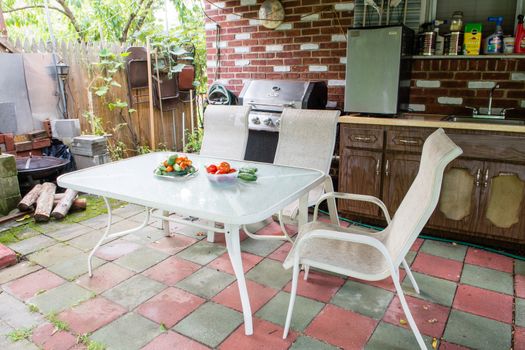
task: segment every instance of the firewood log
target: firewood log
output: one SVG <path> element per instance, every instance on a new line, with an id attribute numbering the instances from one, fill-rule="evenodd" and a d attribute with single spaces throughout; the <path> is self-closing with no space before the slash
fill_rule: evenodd
<path id="1" fill-rule="evenodd" d="M 67 189 L 64 196 L 63 197 L 56 206 L 53 210 L 51 214 L 55 219 L 63 219 L 67 214 L 72 205 L 75 198 L 77 197 L 78 193 L 77 191 L 71 189 Z"/>
<path id="2" fill-rule="evenodd" d="M 36 202 L 42 190 L 42 185 L 37 183 L 29 193 L 27 193 L 19 203 L 17 207 L 21 211 L 27 211 L 31 209 Z"/>
<path id="3" fill-rule="evenodd" d="M 87 206 L 87 200 L 84 198 L 77 198 L 73 200 L 70 210 L 70 212 L 72 211 L 85 210 Z M 55 197 L 54 203 L 55 207 L 60 201 L 60 199 L 58 199 Z"/>
<path id="4" fill-rule="evenodd" d="M 35 221 L 48 221 L 50 217 L 51 212 L 53 208 L 54 197 L 56 189 L 56 185 L 52 183 L 47 182 L 42 185 L 42 192 L 38 198 L 34 216 Z"/>

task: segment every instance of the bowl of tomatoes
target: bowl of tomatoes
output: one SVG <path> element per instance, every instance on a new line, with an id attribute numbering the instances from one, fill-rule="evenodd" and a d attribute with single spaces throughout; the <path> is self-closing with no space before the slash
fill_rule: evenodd
<path id="1" fill-rule="evenodd" d="M 238 173 L 237 169 L 233 168 L 228 162 L 222 162 L 218 164 L 212 164 L 205 166 L 207 178 L 213 183 L 218 184 L 231 184 L 235 182 L 237 178 Z"/>
<path id="2" fill-rule="evenodd" d="M 184 179 L 192 177 L 197 174 L 197 169 L 192 165 L 192 161 L 185 156 L 181 156 L 176 154 L 171 155 L 160 164 L 157 167 L 154 172 L 155 175 L 159 177 L 174 179 Z"/>

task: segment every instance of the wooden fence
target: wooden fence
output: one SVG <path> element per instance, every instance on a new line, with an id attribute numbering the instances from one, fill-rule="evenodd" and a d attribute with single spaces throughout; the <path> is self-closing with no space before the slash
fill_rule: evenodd
<path id="1" fill-rule="evenodd" d="M 57 54 L 70 68 L 66 88 L 69 118 L 80 118 L 82 132 L 86 134 L 93 133 L 86 114 L 90 109 L 89 103 L 90 93 L 92 97 L 94 114 L 100 117 L 105 130 L 113 135 L 113 142 L 122 141 L 126 146 L 126 156 L 137 154 L 136 145 L 133 144 L 133 132 L 138 140 L 138 145 L 151 147 L 150 128 L 149 92 L 147 88 L 143 89 L 133 89 L 129 94 L 126 73 L 124 69 L 115 75 L 114 80 L 120 84 L 121 88 L 115 87 L 110 90 L 113 100 L 127 101 L 129 106 L 137 111 L 123 118 L 118 110 L 110 111 L 103 99 L 88 90 L 88 86 L 92 80 L 91 71 L 91 64 L 98 61 L 98 54 L 103 47 L 114 53 L 121 53 L 126 49 L 119 44 L 96 43 L 82 44 L 75 42 L 62 42 L 57 44 L 56 50 Z M 201 119 L 204 96 L 194 96 L 191 102 L 189 92 L 181 92 L 180 99 L 175 110 L 162 112 L 154 107 L 154 130 L 155 148 L 163 148 L 181 151 L 186 141 L 186 134 L 184 130 L 190 132 L 192 128 L 197 128 Z M 34 53 L 52 52 L 52 47 L 41 42 L 27 41 L 23 42 L 17 41 L 14 46 L 20 51 Z"/>

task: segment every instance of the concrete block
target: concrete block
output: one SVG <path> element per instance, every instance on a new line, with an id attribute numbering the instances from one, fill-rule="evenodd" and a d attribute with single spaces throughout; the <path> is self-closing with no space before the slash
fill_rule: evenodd
<path id="1" fill-rule="evenodd" d="M 422 104 L 409 104 L 409 110 L 416 112 L 424 112 L 426 110 L 426 106 Z"/>
<path id="2" fill-rule="evenodd" d="M 240 67 L 244 66 L 248 66 L 250 64 L 250 60 L 245 59 L 243 60 L 236 60 L 235 62 L 235 66 L 240 66 Z"/>
<path id="3" fill-rule="evenodd" d="M 274 72 L 289 72 L 291 71 L 291 67 L 289 66 L 274 66 Z"/>
<path id="4" fill-rule="evenodd" d="M 416 81 L 416 85 L 417 87 L 428 88 L 438 88 L 441 86 L 441 82 L 437 80 L 418 80 Z"/>
<path id="5" fill-rule="evenodd" d="M 516 73 L 512 73 L 511 76 L 511 80 L 518 81 L 525 81 L 525 73 L 518 72 Z"/>
<path id="6" fill-rule="evenodd" d="M 333 34 L 331 40 L 333 42 L 346 42 L 346 36 L 343 34 Z"/>
<path id="7" fill-rule="evenodd" d="M 5 198 L 0 198 L 0 215 L 6 215 L 12 210 L 16 208 L 18 204 L 21 199 L 20 195 L 16 195 L 18 196 L 14 196 Z"/>
<path id="8" fill-rule="evenodd" d="M 9 154 L 0 154 L 0 178 L 8 177 L 17 176 L 17 174 L 16 161 L 14 156 Z"/>
<path id="9" fill-rule="evenodd" d="M 20 193 L 18 180 L 17 176 L 10 176 L 12 177 L 8 177 L 0 178 L 0 198 L 6 198 L 16 196 L 20 196 Z"/>
<path id="10" fill-rule="evenodd" d="M 494 87 L 496 83 L 492 81 L 472 81 L 468 82 L 468 88 L 473 89 L 490 89 Z"/>
<path id="11" fill-rule="evenodd" d="M 15 252 L 7 247 L 1 244 L 0 245 L 0 269 L 13 265 L 17 263 L 17 257 Z"/>
<path id="12" fill-rule="evenodd" d="M 341 4 L 336 4 L 334 5 L 334 9 L 337 11 L 353 11 L 354 9 L 354 3 L 339 3 Z"/>
<path id="13" fill-rule="evenodd" d="M 344 80 L 329 80 L 328 82 L 328 86 L 344 86 L 346 85 L 346 81 Z"/>
<path id="14" fill-rule="evenodd" d="M 312 14 L 305 16 L 301 18 L 302 23 L 303 22 L 314 21 L 318 21 L 320 17 L 320 15 L 318 14 Z"/>
<path id="15" fill-rule="evenodd" d="M 267 45 L 266 48 L 266 52 L 282 52 L 283 50 L 283 45 Z"/>
<path id="16" fill-rule="evenodd" d="M 216 30 L 217 28 L 217 24 L 213 22 L 209 23 L 206 23 L 205 26 L 205 30 Z"/>
<path id="17" fill-rule="evenodd" d="M 306 50 L 304 51 L 313 50 L 318 50 L 319 48 L 319 44 L 311 43 L 305 43 L 307 44 L 302 44 L 300 47 L 301 50 Z"/>
<path id="18" fill-rule="evenodd" d="M 251 38 L 251 34 L 249 33 L 239 33 L 235 35 L 235 39 L 238 40 L 244 40 L 249 39 Z"/>
<path id="19" fill-rule="evenodd" d="M 312 72 L 324 72 L 328 71 L 328 67 L 327 66 L 311 65 L 309 67 L 309 71 Z"/>
<path id="20" fill-rule="evenodd" d="M 453 105 L 461 105 L 463 102 L 463 98 L 451 97 L 438 97 L 438 103 L 442 104 Z"/>
<path id="21" fill-rule="evenodd" d="M 235 47 L 234 49 L 235 53 L 248 53 L 250 52 L 250 48 L 249 47 L 245 47 L 243 46 L 241 47 Z"/>

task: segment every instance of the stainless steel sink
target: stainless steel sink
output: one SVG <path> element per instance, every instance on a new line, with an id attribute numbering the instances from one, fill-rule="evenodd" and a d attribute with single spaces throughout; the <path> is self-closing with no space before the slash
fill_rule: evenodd
<path id="1" fill-rule="evenodd" d="M 525 120 L 519 119 L 497 119 L 477 118 L 466 116 L 461 116 L 451 115 L 441 119 L 445 121 L 456 122 L 474 123 L 489 124 L 497 124 L 518 125 L 525 125 Z"/>

